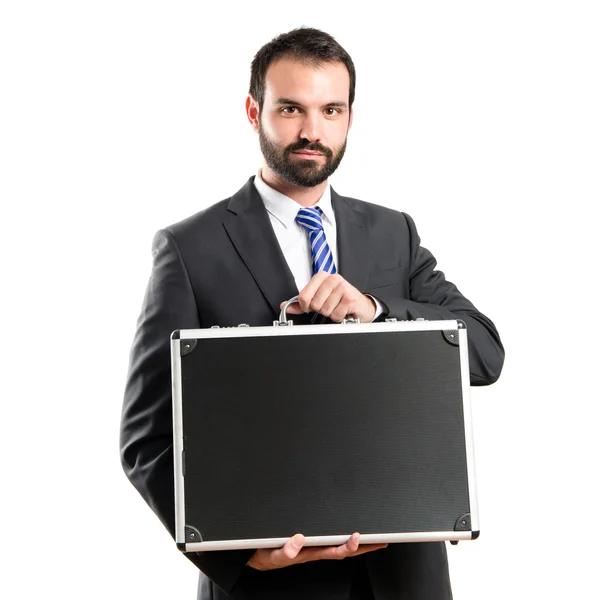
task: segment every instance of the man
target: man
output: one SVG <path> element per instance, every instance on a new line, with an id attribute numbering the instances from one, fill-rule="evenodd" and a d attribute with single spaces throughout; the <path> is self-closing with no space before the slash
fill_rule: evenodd
<path id="1" fill-rule="evenodd" d="M 420 245 L 414 223 L 408 215 L 336 194 L 327 181 L 342 160 L 353 115 L 355 72 L 351 58 L 331 36 L 314 29 L 302 28 L 279 36 L 259 50 L 252 64 L 250 92 L 246 102 L 247 117 L 259 137 L 264 160 L 263 169 L 232 197 L 156 234 L 153 245 L 154 265 L 133 345 L 124 403 L 121 436 L 122 461 L 129 478 L 170 531 L 174 532 L 173 470 L 169 338 L 172 330 L 244 323 L 254 326 L 271 325 L 283 302 L 299 293 L 300 303 L 291 307 L 296 325 L 327 318 L 337 323 L 349 315 L 366 322 L 391 316 L 400 319 L 462 319 L 468 325 L 471 384 L 488 385 L 499 377 L 505 355 L 494 324 L 482 314 L 437 270 L 435 258 Z M 342 547 L 305 547 L 301 531 L 279 549 L 193 553 L 187 555 L 200 569 L 199 599 L 235 598 L 372 599 L 434 600 L 452 598 L 444 543 L 399 544 L 360 546 L 358 531 Z"/>

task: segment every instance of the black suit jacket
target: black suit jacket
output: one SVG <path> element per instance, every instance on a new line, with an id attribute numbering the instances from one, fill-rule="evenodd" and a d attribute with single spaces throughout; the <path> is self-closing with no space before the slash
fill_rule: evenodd
<path id="1" fill-rule="evenodd" d="M 269 326 L 280 313 L 280 303 L 298 292 L 252 178 L 234 196 L 157 233 L 153 242 L 153 267 L 132 347 L 121 422 L 121 456 L 126 475 L 173 535 L 174 513 L 170 355 L 169 339 L 172 330 L 243 324 Z M 422 247 L 414 224 L 407 214 L 339 195 L 330 190 L 337 224 L 338 272 L 356 288 L 381 300 L 388 309 L 380 318 L 415 319 L 462 319 L 467 325 L 472 386 L 491 384 L 499 377 L 505 355 L 495 325 L 475 308 L 435 267 L 437 263 L 431 253 Z M 245 565 L 253 551 L 230 551 L 187 554 L 201 571 L 199 599 L 234 598 L 311 598 L 348 598 L 352 575 L 358 558 L 367 565 L 376 599 L 434 599 L 451 597 L 444 543 L 392 544 L 385 549 L 345 561 L 320 561 L 268 572 L 257 572 Z M 293 317 L 296 324 L 308 323 L 305 315 Z"/>

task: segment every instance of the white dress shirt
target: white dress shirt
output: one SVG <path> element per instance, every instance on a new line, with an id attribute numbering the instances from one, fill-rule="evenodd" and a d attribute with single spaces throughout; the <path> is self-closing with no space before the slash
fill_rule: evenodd
<path id="1" fill-rule="evenodd" d="M 295 221 L 298 211 L 303 207 L 294 200 L 270 187 L 263 181 L 259 170 L 254 180 L 254 184 L 263 201 L 276 237 L 286 261 L 292 273 L 299 292 L 308 284 L 312 277 L 312 256 L 308 232 Z M 331 189 L 328 181 L 325 191 L 313 208 L 319 207 L 322 212 L 322 220 L 325 237 L 333 256 L 334 263 L 338 269 L 337 235 L 335 216 L 331 202 Z M 374 319 L 378 317 L 383 311 L 382 305 L 377 299 L 373 298 L 377 306 Z"/>

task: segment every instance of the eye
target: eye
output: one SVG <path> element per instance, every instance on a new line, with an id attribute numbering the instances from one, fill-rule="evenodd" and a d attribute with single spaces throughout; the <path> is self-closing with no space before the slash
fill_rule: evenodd
<path id="1" fill-rule="evenodd" d="M 292 106 L 282 107 L 281 112 L 284 114 L 290 115 L 292 114 L 296 114 L 292 111 L 298 111 L 298 108 L 294 106 Z"/>
<path id="2" fill-rule="evenodd" d="M 337 108 L 331 107 L 329 107 L 325 109 L 326 114 L 329 116 L 333 116 L 337 114 L 341 114 L 341 111 Z"/>

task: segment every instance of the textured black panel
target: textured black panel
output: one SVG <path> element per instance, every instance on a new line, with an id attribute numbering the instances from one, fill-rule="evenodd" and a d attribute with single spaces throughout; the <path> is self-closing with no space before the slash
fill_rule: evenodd
<path id="1" fill-rule="evenodd" d="M 428 332 L 363 333 L 218 339 L 199 339 L 195 351 L 181 358 L 185 460 L 185 522 L 201 531 L 203 541 L 253 538 L 286 537 L 300 531 L 307 536 L 343 534 L 454 530 L 457 518 L 469 512 L 459 348 L 449 344 L 439 330 Z"/>

